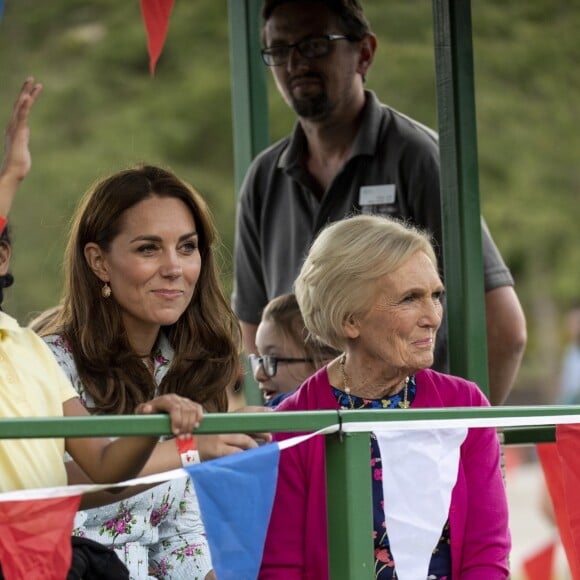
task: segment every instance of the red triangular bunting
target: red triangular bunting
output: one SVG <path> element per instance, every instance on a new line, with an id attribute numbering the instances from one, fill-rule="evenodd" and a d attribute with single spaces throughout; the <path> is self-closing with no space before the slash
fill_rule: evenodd
<path id="1" fill-rule="evenodd" d="M 148 44 L 148 48 L 150 59 L 150 71 L 152 77 L 154 74 L 157 61 L 162 51 L 168 28 L 170 15 L 174 4 L 174 0 L 141 0 L 141 9 L 147 33 Z"/>
<path id="2" fill-rule="evenodd" d="M 568 514 L 569 504 L 565 492 L 559 452 L 559 447 L 552 443 L 547 444 L 540 444 L 536 446 L 554 510 L 555 518 L 561 539 L 566 555 L 571 573 L 574 580 L 580 580 L 580 563 L 576 556 L 576 551 Z"/>
<path id="3" fill-rule="evenodd" d="M 80 495 L 75 496 L 41 499 L 0 502 L 0 559 L 5 580 L 61 580 L 66 578 L 71 564 L 72 554 L 71 539 L 74 517 L 80 502 Z"/>
<path id="4" fill-rule="evenodd" d="M 531 556 L 526 559 L 523 564 L 523 568 L 527 577 L 527 580 L 553 580 L 553 566 L 556 543 L 557 542 L 553 541 Z"/>
<path id="5" fill-rule="evenodd" d="M 570 425 L 562 424 L 556 426 L 556 445 L 560 459 L 563 487 L 566 499 L 567 515 L 572 539 L 575 550 L 575 557 L 577 564 L 577 575 L 573 578 L 580 578 L 580 498 L 579 494 L 580 486 L 580 425 Z"/>

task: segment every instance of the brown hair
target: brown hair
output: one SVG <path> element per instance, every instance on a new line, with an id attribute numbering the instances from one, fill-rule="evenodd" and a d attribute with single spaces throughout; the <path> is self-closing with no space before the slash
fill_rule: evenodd
<path id="1" fill-rule="evenodd" d="M 175 357 L 158 390 L 158 394 L 175 393 L 193 399 L 213 411 L 225 411 L 227 407 L 226 389 L 234 383 L 239 372 L 240 338 L 239 324 L 226 299 L 219 278 L 215 254 L 217 235 L 208 207 L 200 195 L 189 185 L 170 172 L 158 167 L 143 165 L 117 172 L 99 181 L 85 194 L 74 216 L 65 255 L 65 286 L 61 309 L 42 331 L 43 335 L 57 333 L 63 335 L 71 345 L 79 376 L 86 390 L 95 400 L 95 411 L 99 413 L 124 414 L 133 412 L 136 405 L 153 397 L 156 392 L 155 380 L 129 344 L 119 307 L 115 300 L 102 300 L 101 283 L 88 264 L 83 251 L 88 242 L 97 243 L 103 251 L 108 251 L 113 241 L 120 232 L 125 212 L 145 199 L 155 197 L 180 199 L 190 210 L 197 226 L 202 267 L 192 299 L 186 310 L 174 324 L 164 327 L 164 331 L 175 352 Z"/>
<path id="2" fill-rule="evenodd" d="M 343 32 L 348 35 L 360 40 L 371 33 L 370 25 L 365 16 L 361 3 L 357 0 L 313 0 L 325 6 L 337 16 L 343 28 Z M 284 4 L 295 2 L 297 0 L 264 0 L 262 11 L 263 24 L 265 24 L 277 7 Z"/>
<path id="3" fill-rule="evenodd" d="M 262 314 L 262 321 L 270 321 L 274 323 L 285 337 L 304 350 L 304 358 L 309 358 L 313 360 L 311 364 L 314 373 L 327 362 L 341 354 L 336 349 L 319 341 L 308 333 L 298 303 L 294 294 L 286 294 L 275 298 L 266 305 Z"/>

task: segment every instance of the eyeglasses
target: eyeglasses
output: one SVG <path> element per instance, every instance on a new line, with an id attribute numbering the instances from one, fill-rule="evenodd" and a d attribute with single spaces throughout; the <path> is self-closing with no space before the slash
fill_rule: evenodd
<path id="1" fill-rule="evenodd" d="M 248 356 L 252 372 L 255 375 L 258 370 L 259 366 L 261 366 L 264 373 L 269 379 L 275 376 L 277 372 L 277 367 L 278 363 L 287 363 L 289 364 L 303 362 L 313 363 L 313 359 L 307 358 L 286 358 L 269 355 L 263 355 L 263 356 L 252 354 Z"/>
<path id="2" fill-rule="evenodd" d="M 306 39 L 294 44 L 273 46 L 261 50 L 262 59 L 266 65 L 272 67 L 285 65 L 289 60 L 291 49 L 296 48 L 302 57 L 309 59 L 319 58 L 327 55 L 330 51 L 332 41 L 341 40 L 356 41 L 354 37 L 347 35 L 330 34 Z"/>

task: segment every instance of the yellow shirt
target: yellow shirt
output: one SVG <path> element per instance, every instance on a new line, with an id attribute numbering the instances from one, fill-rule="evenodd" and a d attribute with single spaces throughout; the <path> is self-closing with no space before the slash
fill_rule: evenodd
<path id="1" fill-rule="evenodd" d="M 32 330 L 20 327 L 16 320 L 0 311 L 0 418 L 35 417 L 63 417 L 63 402 L 78 396 L 76 392 L 64 374 L 47 346 Z M 64 439 L 0 439 L 0 491 L 66 485 L 67 481 L 64 465 Z"/>

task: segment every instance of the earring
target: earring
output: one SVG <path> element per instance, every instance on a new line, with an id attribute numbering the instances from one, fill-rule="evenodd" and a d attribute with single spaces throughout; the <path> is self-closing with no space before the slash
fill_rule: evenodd
<path id="1" fill-rule="evenodd" d="M 106 281 L 101 290 L 102 297 L 106 299 L 110 297 L 112 292 L 110 287 Z"/>

